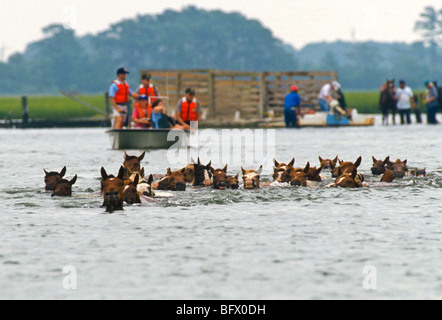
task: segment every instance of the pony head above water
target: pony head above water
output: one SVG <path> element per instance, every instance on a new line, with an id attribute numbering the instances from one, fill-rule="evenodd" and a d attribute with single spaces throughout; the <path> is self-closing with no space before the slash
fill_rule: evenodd
<path id="1" fill-rule="evenodd" d="M 250 170 L 245 170 L 245 169 L 241 167 L 242 172 L 242 176 L 244 187 L 244 189 L 249 189 L 260 188 L 260 176 L 262 172 L 262 165 L 257 169 L 259 170 L 248 169 Z"/>
<path id="2" fill-rule="evenodd" d="M 54 190 L 56 185 L 62 181 L 64 176 L 66 172 L 66 166 L 62 168 L 60 172 L 49 172 L 44 169 L 43 168 L 45 175 L 44 179 L 45 185 L 45 189 L 48 190 Z"/>
<path id="3" fill-rule="evenodd" d="M 319 157 L 320 167 L 323 167 L 324 170 L 332 170 L 335 168 L 338 161 L 338 156 L 336 156 L 333 160 L 329 159 L 323 159 L 320 155 Z"/>
<path id="4" fill-rule="evenodd" d="M 212 179 L 214 170 L 211 166 L 211 161 L 206 165 L 202 165 L 199 158 L 197 164 L 194 164 L 194 179 L 192 185 L 193 186 L 207 186 L 205 187 L 212 185 Z"/>
<path id="5" fill-rule="evenodd" d="M 106 208 L 106 212 L 112 213 L 115 210 L 123 210 L 124 192 L 125 181 L 123 181 L 124 174 L 124 170 L 123 166 L 121 166 L 118 173 L 118 176 L 108 175 L 106 171 L 102 166 L 101 170 L 101 174 L 102 178 L 101 185 L 101 192 L 103 196 L 104 200 L 103 204 Z"/>
<path id="6" fill-rule="evenodd" d="M 77 179 L 77 175 L 75 175 L 70 181 L 65 179 L 63 179 L 58 183 L 57 183 L 51 196 L 65 196 L 70 197 L 72 194 L 72 185 L 75 184 L 75 183 Z"/>
<path id="7" fill-rule="evenodd" d="M 274 181 L 279 182 L 291 182 L 284 178 L 288 176 L 284 173 L 286 173 L 288 168 L 293 166 L 295 162 L 295 158 L 293 158 L 288 164 L 282 163 L 280 163 L 274 159 L 274 170 L 273 177 Z"/>
<path id="8" fill-rule="evenodd" d="M 214 170 L 213 175 L 213 188 L 223 190 L 227 188 L 227 165 L 224 165 L 226 166 L 222 169 L 218 169 Z"/>
<path id="9" fill-rule="evenodd" d="M 123 165 L 125 172 L 125 176 L 123 177 L 127 180 L 132 173 L 140 172 L 141 168 L 141 161 L 144 159 L 145 153 L 144 151 L 140 156 L 136 156 L 128 155 L 125 151 L 124 153 L 124 160 Z"/>
<path id="10" fill-rule="evenodd" d="M 236 176 L 228 176 L 226 180 L 226 187 L 232 189 L 238 189 L 239 187 L 239 178 L 238 180 L 239 175 L 237 173 Z"/>
<path id="11" fill-rule="evenodd" d="M 128 204 L 142 203 L 138 192 L 137 187 L 139 180 L 139 175 L 135 173 L 135 176 L 133 180 L 131 180 L 125 181 L 125 185 L 123 194 L 124 198 L 124 201 Z"/>
<path id="12" fill-rule="evenodd" d="M 390 162 L 390 158 L 389 156 L 384 159 L 383 161 L 381 160 L 376 159 L 373 155 L 372 157 L 373 163 L 371 170 L 372 174 L 375 175 L 379 175 L 383 174 L 386 170 L 386 165 Z"/>

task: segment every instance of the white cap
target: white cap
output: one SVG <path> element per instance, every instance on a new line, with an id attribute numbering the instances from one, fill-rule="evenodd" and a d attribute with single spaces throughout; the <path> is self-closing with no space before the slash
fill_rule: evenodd
<path id="1" fill-rule="evenodd" d="M 339 89 L 341 88 L 341 86 L 339 82 L 335 81 L 333 81 L 332 84 L 334 88 Z"/>

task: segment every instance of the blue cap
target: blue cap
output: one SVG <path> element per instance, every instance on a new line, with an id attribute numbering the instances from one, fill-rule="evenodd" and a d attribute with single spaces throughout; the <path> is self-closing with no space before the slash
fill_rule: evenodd
<path id="1" fill-rule="evenodd" d="M 117 75 L 122 74 L 129 74 L 129 70 L 128 72 L 125 68 L 119 68 L 117 71 Z"/>
<path id="2" fill-rule="evenodd" d="M 148 100 L 148 96 L 146 95 L 142 95 L 138 98 L 141 100 Z"/>

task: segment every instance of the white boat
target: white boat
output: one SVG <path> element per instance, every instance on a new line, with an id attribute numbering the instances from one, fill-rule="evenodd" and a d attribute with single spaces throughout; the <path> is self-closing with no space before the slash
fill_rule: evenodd
<path id="1" fill-rule="evenodd" d="M 187 145 L 189 133 L 183 130 L 161 129 L 112 129 L 105 132 L 110 135 L 112 148 L 117 150 L 124 149 L 166 149 L 172 147 L 183 147 Z"/>
<path id="2" fill-rule="evenodd" d="M 369 115 L 359 114 L 356 109 L 353 109 L 351 113 L 351 120 L 343 116 L 339 117 L 329 112 L 317 112 L 310 114 L 306 114 L 302 117 L 298 117 L 298 127 L 319 127 L 342 126 L 373 126 L 375 123 L 375 116 Z"/>

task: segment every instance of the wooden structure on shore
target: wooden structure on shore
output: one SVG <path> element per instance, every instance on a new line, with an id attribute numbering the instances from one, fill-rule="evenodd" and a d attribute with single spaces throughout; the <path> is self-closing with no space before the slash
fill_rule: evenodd
<path id="1" fill-rule="evenodd" d="M 243 118 L 252 121 L 268 118 L 271 114 L 277 115 L 282 113 L 285 97 L 289 92 L 290 86 L 294 84 L 298 86 L 302 100 L 302 104 L 316 107 L 318 93 L 323 85 L 337 79 L 337 71 L 303 71 L 263 72 L 210 70 L 141 70 L 139 75 L 152 74 L 151 82 L 160 90 L 160 95 L 169 97 L 169 103 L 168 112 L 173 112 L 177 102 L 183 96 L 186 88 L 191 87 L 195 89 L 196 95 L 204 111 L 205 121 L 238 121 Z"/>

